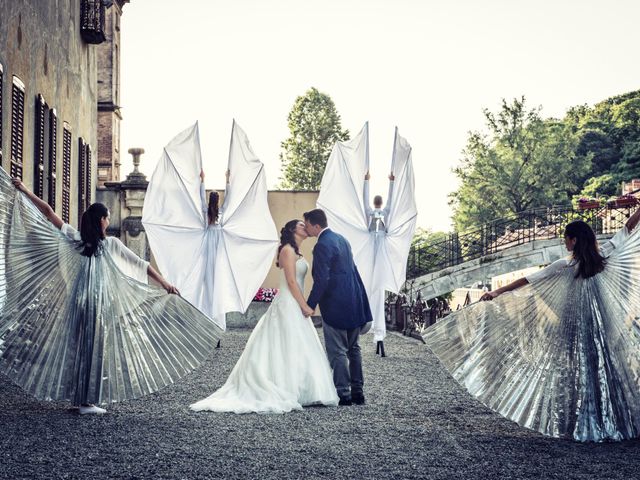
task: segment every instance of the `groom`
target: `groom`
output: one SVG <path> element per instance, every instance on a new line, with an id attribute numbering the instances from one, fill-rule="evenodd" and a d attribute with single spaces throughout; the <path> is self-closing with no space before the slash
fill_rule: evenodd
<path id="1" fill-rule="evenodd" d="M 319 239 L 313 250 L 313 260 L 312 275 L 314 284 L 307 302 L 310 308 L 314 310 L 320 304 L 323 322 L 323 329 L 327 353 L 332 370 L 334 383 L 340 400 L 338 405 L 364 404 L 363 379 L 360 348 L 358 338 L 364 325 L 372 321 L 372 317 L 367 296 L 360 276 L 354 263 L 350 244 L 345 238 L 329 229 L 324 211 L 320 208 L 304 213 L 306 233 Z"/>

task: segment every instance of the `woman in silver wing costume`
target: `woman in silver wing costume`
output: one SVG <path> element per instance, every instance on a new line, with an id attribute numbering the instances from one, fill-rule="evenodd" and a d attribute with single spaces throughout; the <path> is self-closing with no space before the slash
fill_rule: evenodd
<path id="1" fill-rule="evenodd" d="M 459 383 L 491 409 L 523 426 L 550 436 L 572 438 L 579 441 L 617 441 L 640 436 L 640 235 L 636 227 L 640 218 L 640 208 L 628 220 L 625 226 L 610 240 L 598 248 L 595 233 L 582 221 L 572 222 L 565 229 L 565 245 L 572 256 L 557 261 L 542 270 L 483 296 L 483 300 L 451 315 L 427 330 L 423 339 Z"/>
<path id="2" fill-rule="evenodd" d="M 178 291 L 146 262 L 140 259 L 117 239 L 105 236 L 110 212 L 101 204 L 93 204 L 82 216 L 81 233 L 61 221 L 49 205 L 30 192 L 16 178 L 12 181 L 4 170 L 0 168 L 0 371 L 29 393 L 42 400 L 65 400 L 77 405 L 81 414 L 106 412 L 93 404 L 104 404 L 143 396 L 173 382 L 200 364 L 210 352 L 209 346 L 218 338 L 219 327 L 178 295 L 167 295 Z M 147 275 L 157 281 L 165 290 L 147 284 Z"/>

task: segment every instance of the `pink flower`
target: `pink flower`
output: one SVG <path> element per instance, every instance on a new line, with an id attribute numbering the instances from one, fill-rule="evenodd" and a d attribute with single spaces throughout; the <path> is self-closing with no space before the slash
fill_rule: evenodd
<path id="1" fill-rule="evenodd" d="M 269 302 L 273 301 L 279 290 L 276 288 L 260 288 L 255 295 L 253 301 L 264 302 Z"/>

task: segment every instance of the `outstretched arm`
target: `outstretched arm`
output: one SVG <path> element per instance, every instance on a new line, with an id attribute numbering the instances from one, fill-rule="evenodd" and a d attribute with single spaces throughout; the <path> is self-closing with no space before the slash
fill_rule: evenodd
<path id="1" fill-rule="evenodd" d="M 61 218 L 57 216 L 54 210 L 43 200 L 38 197 L 32 192 L 27 189 L 19 178 L 12 178 L 12 182 L 17 189 L 26 195 L 43 214 L 56 228 L 60 229 L 64 223 Z"/>
<path id="2" fill-rule="evenodd" d="M 391 173 L 388 178 L 389 178 L 389 189 L 387 199 L 385 205 L 384 212 L 385 220 L 385 225 L 389 225 L 388 218 L 388 217 L 390 210 L 392 200 L 394 183 L 395 178 L 393 174 L 394 173 Z"/>
<path id="3" fill-rule="evenodd" d="M 310 308 L 305 300 L 297 282 L 296 275 L 296 267 L 297 255 L 291 246 L 284 246 L 281 251 L 278 260 L 279 265 L 283 268 L 288 287 L 292 295 L 299 305 L 304 315 L 308 316 L 312 315 L 314 310 Z"/>
<path id="4" fill-rule="evenodd" d="M 481 296 L 480 300 L 483 301 L 492 300 L 503 293 L 514 290 L 523 286 L 529 283 L 527 279 L 523 277 L 500 288 L 494 291 L 487 292 Z"/>
<path id="5" fill-rule="evenodd" d="M 367 217 L 367 223 L 372 211 L 369 201 L 369 193 L 370 195 L 369 187 L 369 183 L 370 175 L 368 171 L 366 172 L 363 191 L 363 198 L 365 213 Z"/>
<path id="6" fill-rule="evenodd" d="M 207 220 L 208 204 L 206 196 L 206 191 L 204 181 L 205 175 L 203 170 L 202 169 L 200 173 L 201 183 L 200 189 L 201 201 L 201 206 L 205 221 Z"/>
<path id="7" fill-rule="evenodd" d="M 170 294 L 175 294 L 180 295 L 180 294 L 177 288 L 166 281 L 162 275 L 158 272 L 149 264 L 147 270 L 147 274 L 154 280 L 158 283 Z"/>
<path id="8" fill-rule="evenodd" d="M 126 246 L 118 238 L 113 238 L 113 246 L 114 250 L 112 252 L 114 260 L 122 272 L 137 280 L 145 282 L 147 279 L 143 277 L 145 273 L 159 284 L 169 293 L 179 294 L 177 288 L 172 285 L 156 270 L 152 267 L 150 263 L 142 259 Z"/>
<path id="9" fill-rule="evenodd" d="M 639 207 L 627 221 L 626 224 L 627 230 L 628 230 L 630 234 L 637 225 L 640 220 L 640 209 Z"/>
<path id="10" fill-rule="evenodd" d="M 228 168 L 225 173 L 225 181 L 226 179 L 225 187 L 223 203 L 219 206 L 219 212 L 220 218 L 222 218 L 225 208 L 225 206 L 229 197 L 231 191 L 230 184 L 230 171 Z"/>

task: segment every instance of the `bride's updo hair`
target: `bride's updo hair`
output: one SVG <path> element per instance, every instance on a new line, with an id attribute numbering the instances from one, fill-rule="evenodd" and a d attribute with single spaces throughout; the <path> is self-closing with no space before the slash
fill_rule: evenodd
<path id="1" fill-rule="evenodd" d="M 295 240 L 295 230 L 300 220 L 294 219 L 287 222 L 281 230 L 280 233 L 280 244 L 278 248 L 278 258 L 281 251 L 286 244 L 292 246 L 295 252 L 299 256 L 301 256 L 300 252 Z M 276 266 L 280 267 L 279 263 L 280 262 L 276 261 Z"/>

